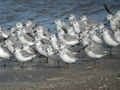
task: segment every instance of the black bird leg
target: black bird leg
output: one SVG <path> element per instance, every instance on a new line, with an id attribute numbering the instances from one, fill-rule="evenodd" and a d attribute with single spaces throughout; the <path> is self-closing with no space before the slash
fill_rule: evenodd
<path id="1" fill-rule="evenodd" d="M 70 68 L 70 64 L 69 63 L 65 63 L 65 67 L 63 68 L 68 69 Z"/>

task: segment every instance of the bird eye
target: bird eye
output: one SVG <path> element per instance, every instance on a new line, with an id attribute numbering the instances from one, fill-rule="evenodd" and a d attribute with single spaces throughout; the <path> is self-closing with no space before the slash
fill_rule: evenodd
<path id="1" fill-rule="evenodd" d="M 98 29 L 96 29 L 96 32 L 100 32 L 100 30 Z"/>

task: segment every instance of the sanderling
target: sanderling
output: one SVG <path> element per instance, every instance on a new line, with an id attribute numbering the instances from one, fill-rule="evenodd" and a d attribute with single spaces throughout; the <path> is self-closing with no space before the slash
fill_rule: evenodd
<path id="1" fill-rule="evenodd" d="M 98 24 L 96 22 L 90 19 L 88 19 L 88 17 L 84 15 L 80 18 L 80 21 L 78 22 L 80 22 L 86 26 L 86 27 L 90 27 L 95 26 Z M 84 26 L 84 28 L 85 28 L 85 27 Z"/>
<path id="2" fill-rule="evenodd" d="M 107 51 L 102 47 L 103 46 L 94 42 L 91 42 L 85 49 L 86 54 L 90 57 L 93 58 L 101 58 L 109 53 L 107 52 L 109 51 Z"/>
<path id="3" fill-rule="evenodd" d="M 21 43 L 28 45 L 30 45 L 30 46 L 34 44 L 34 39 L 33 38 L 26 34 L 21 30 L 17 31 L 17 37 L 19 41 L 20 39 Z"/>
<path id="4" fill-rule="evenodd" d="M 38 52 L 42 55 L 48 57 L 54 55 L 55 52 L 54 49 L 50 43 L 50 42 L 42 39 L 40 40 L 35 43 L 35 47 Z"/>
<path id="5" fill-rule="evenodd" d="M 29 20 L 24 23 L 24 27 L 26 32 L 25 33 L 29 34 L 33 34 L 34 30 L 35 27 L 36 29 L 36 24 L 35 24 L 30 20 Z"/>
<path id="6" fill-rule="evenodd" d="M 110 23 L 111 29 L 113 31 L 114 35 L 116 41 L 120 43 L 120 25 L 119 27 L 120 23 L 120 11 L 118 11 L 114 14 L 109 10 L 107 5 L 104 5 L 104 7 L 107 12 L 107 19 Z"/>
<path id="7" fill-rule="evenodd" d="M 113 46 L 114 47 L 119 45 L 119 43 L 115 40 L 114 35 L 112 31 L 107 29 L 107 28 L 104 27 L 104 24 L 100 24 L 99 26 L 100 30 L 104 33 L 102 33 L 103 39 L 106 44 L 110 46 Z"/>
<path id="8" fill-rule="evenodd" d="M 9 59 L 11 57 L 11 53 L 9 51 L 2 42 L 1 44 L 0 42 L 0 58 L 5 59 Z"/>
<path id="9" fill-rule="evenodd" d="M 91 40 L 95 41 L 97 43 L 102 44 L 103 42 L 102 37 L 101 33 L 102 34 L 99 29 L 99 28 L 95 26 L 96 27 L 90 28 L 93 29 L 89 31 L 89 33 Z"/>
<path id="10" fill-rule="evenodd" d="M 39 25 L 40 26 L 38 26 L 35 28 L 37 32 L 38 38 L 40 37 L 40 38 L 48 40 L 50 39 L 50 34 L 47 28 L 44 27 Z"/>
<path id="11" fill-rule="evenodd" d="M 12 37 L 8 38 L 6 41 L 5 39 L 5 44 L 9 51 L 13 54 L 14 53 L 14 49 L 15 43 L 18 43 L 14 37 Z"/>
<path id="12" fill-rule="evenodd" d="M 119 23 L 120 19 L 119 16 L 119 12 L 114 15 L 110 10 L 106 4 L 104 4 L 104 9 L 106 10 L 107 14 L 107 19 L 110 23 L 110 26 L 114 33 L 119 27 Z"/>
<path id="13" fill-rule="evenodd" d="M 78 60 L 80 59 L 74 56 L 76 55 L 68 49 L 67 49 L 65 45 L 60 45 L 59 49 L 58 53 L 59 52 L 58 54 L 63 61 L 67 63 L 74 63 Z"/>
<path id="14" fill-rule="evenodd" d="M 58 42 L 59 44 L 60 42 L 56 36 L 57 35 L 53 34 L 50 36 L 50 41 L 54 49 L 58 50 L 59 48 Z"/>
<path id="15" fill-rule="evenodd" d="M 8 38 L 10 33 L 9 33 L 7 29 L 0 27 L 0 33 L 3 38 L 6 39 Z"/>
<path id="16" fill-rule="evenodd" d="M 58 19 L 56 21 L 55 19 L 55 23 L 57 26 L 57 31 L 59 34 L 59 29 L 61 33 L 61 30 L 60 29 L 62 28 L 63 32 L 72 36 L 76 36 L 76 34 L 72 25 L 73 24 L 67 24 L 64 22 Z"/>
<path id="17" fill-rule="evenodd" d="M 79 43 L 79 38 L 76 34 L 76 37 L 74 34 L 74 36 L 67 33 L 67 31 L 66 33 L 62 27 L 62 25 L 60 21 L 56 21 L 57 29 L 58 33 L 56 34 L 58 34 L 58 38 L 64 43 L 67 45 L 74 45 Z"/>
<path id="18" fill-rule="evenodd" d="M 5 41 L 1 42 L 0 43 L 0 61 L 8 60 L 10 60 L 8 61 L 4 64 L 3 63 L 4 69 L 7 65 L 7 62 L 9 65 L 9 61 L 10 61 L 11 61 L 12 55 L 7 47 L 5 43 Z"/>
<path id="19" fill-rule="evenodd" d="M 120 30 L 116 30 L 118 31 L 114 32 L 114 36 L 116 41 L 120 43 Z"/>
<path id="20" fill-rule="evenodd" d="M 81 32 L 81 27 L 75 16 L 76 15 L 70 15 L 69 19 L 70 23 L 74 28 L 74 29 L 77 34 Z"/>
<path id="21" fill-rule="evenodd" d="M 85 52 L 89 57 L 94 58 L 100 58 L 106 55 L 105 51 L 106 52 L 105 50 L 104 52 L 104 48 L 103 50 L 102 45 L 97 43 L 92 40 L 91 39 L 88 32 L 86 30 L 83 34 L 82 38 L 81 36 L 83 47 L 85 47 L 84 50 L 85 48 Z"/>
<path id="22" fill-rule="evenodd" d="M 14 54 L 15 57 L 18 61 L 23 62 L 29 61 L 36 57 L 36 55 L 34 54 L 29 53 L 23 49 L 23 48 L 22 44 L 17 44 L 14 49 L 15 49 L 13 54 Z"/>

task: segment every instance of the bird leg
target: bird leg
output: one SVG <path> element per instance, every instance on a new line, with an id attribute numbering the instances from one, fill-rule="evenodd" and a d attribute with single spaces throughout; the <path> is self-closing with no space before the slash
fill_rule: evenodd
<path id="1" fill-rule="evenodd" d="M 20 67 L 22 69 L 24 69 L 25 63 L 23 62 L 21 62 Z"/>
<path id="2" fill-rule="evenodd" d="M 5 62 L 3 65 L 4 69 L 6 69 L 7 65 Z"/>
<path id="3" fill-rule="evenodd" d="M 57 65 L 57 68 L 60 68 L 61 67 L 60 62 L 60 60 L 58 60 L 56 61 Z"/>
<path id="4" fill-rule="evenodd" d="M 113 55 L 112 52 L 112 48 L 110 48 L 109 53 L 110 51 L 109 55 L 112 56 Z"/>
<path id="5" fill-rule="evenodd" d="M 65 69 L 69 69 L 70 68 L 70 64 L 69 63 L 65 63 L 64 67 Z"/>

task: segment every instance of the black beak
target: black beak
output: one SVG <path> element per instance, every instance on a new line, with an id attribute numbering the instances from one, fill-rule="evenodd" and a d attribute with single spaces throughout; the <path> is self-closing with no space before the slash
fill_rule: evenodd
<path id="1" fill-rule="evenodd" d="M 28 36 L 33 37 L 31 33 L 27 33 Z"/>
<path id="2" fill-rule="evenodd" d="M 83 50 L 89 46 L 87 45 L 82 48 Z"/>
<path id="3" fill-rule="evenodd" d="M 105 10 L 108 14 L 112 14 L 112 13 L 106 4 L 104 4 L 104 8 Z"/>
<path id="4" fill-rule="evenodd" d="M 69 20 L 69 17 L 64 17 L 65 20 Z"/>
<path id="5" fill-rule="evenodd" d="M 63 27 L 62 28 L 66 34 L 68 33 L 66 29 Z"/>

